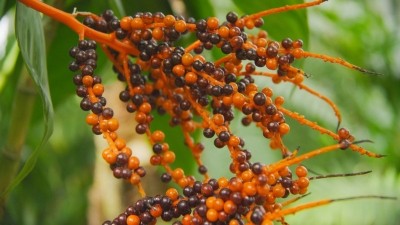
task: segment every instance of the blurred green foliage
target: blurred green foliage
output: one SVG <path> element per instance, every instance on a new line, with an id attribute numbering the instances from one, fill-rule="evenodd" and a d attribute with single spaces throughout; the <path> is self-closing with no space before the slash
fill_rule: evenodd
<path id="1" fill-rule="evenodd" d="M 400 6 L 396 0 L 372 1 L 355 1 L 335 0 L 307 10 L 284 13 L 265 18 L 268 33 L 279 41 L 282 37 L 303 38 L 309 50 L 344 58 L 357 65 L 384 74 L 383 76 L 371 76 L 313 59 L 304 60 L 304 70 L 312 76 L 304 82 L 332 99 L 341 110 L 344 119 L 342 125 L 350 129 L 358 139 L 372 139 L 374 143 L 364 145 L 370 150 L 388 156 L 381 159 L 372 159 L 349 152 L 334 152 L 303 163 L 317 173 L 326 174 L 373 170 L 372 174 L 366 176 L 317 180 L 311 184 L 310 196 L 298 202 L 308 202 L 314 199 L 333 198 L 372 194 L 400 197 L 400 153 L 398 149 L 400 145 L 400 67 L 398 61 L 400 49 L 400 28 L 395 25 L 400 23 Z M 78 36 L 66 27 L 44 17 L 45 28 L 49 85 L 55 112 L 54 123 L 54 133 L 47 146 L 41 151 L 35 168 L 9 196 L 4 217 L 0 219 L 0 224 L 12 225 L 17 224 L 31 225 L 40 224 L 87 224 L 87 193 L 92 183 L 95 153 L 92 134 L 84 122 L 85 114 L 80 111 L 71 80 L 72 75 L 67 68 L 70 61 L 67 50 L 78 42 Z M 290 224 L 395 224 L 400 220 L 400 205 L 398 201 L 369 200 L 358 200 L 335 204 L 305 211 L 287 217 Z M 4 51 L 0 61 L 0 135 L 5 137 L 9 129 L 10 111 L 18 82 L 24 63 L 20 54 L 16 54 L 12 20 L 16 2 L 8 0 L 0 3 L 0 16 L 9 23 Z M 165 13 L 175 13 L 172 1 L 155 0 L 133 1 L 109 0 L 105 1 L 59 0 L 44 1 L 71 13 L 75 7 L 80 11 L 90 11 L 97 14 L 111 7 L 117 15 L 131 15 L 137 11 L 161 11 Z M 272 87 L 276 94 L 285 96 L 287 108 L 302 113 L 308 118 L 334 130 L 336 126 L 336 119 L 332 111 L 324 102 L 288 84 L 273 85 L 269 79 L 257 79 L 258 83 Z M 197 19 L 215 15 L 222 19 L 226 11 L 233 10 L 245 14 L 276 6 L 300 1 L 276 1 L 254 4 L 243 4 L 244 1 L 187 1 L 182 2 L 186 9 L 186 14 Z M 290 149 L 300 146 L 301 153 L 332 143 L 331 140 L 291 120 L 291 133 L 284 139 Z M 239 122 L 232 125 L 233 131 L 245 138 L 247 147 L 258 161 L 273 162 L 279 158 L 279 152 L 270 152 L 267 142 L 254 127 L 242 128 Z M 42 103 L 37 99 L 22 156 L 23 164 L 40 141 L 42 133 L 43 113 Z M 213 176 L 229 176 L 227 166 L 222 164 L 230 158 L 224 151 L 218 150 L 205 141 L 206 149 L 203 159 Z M 178 158 L 178 165 L 193 169 L 195 165 L 184 157 Z M 104 56 L 100 56 L 98 72 L 106 71 L 110 64 L 106 62 Z M 173 138 L 169 142 L 181 151 L 185 152 L 180 141 Z M 165 130 L 165 123 L 160 122 L 157 126 Z M 0 147 L 5 146 L 3 137 L 0 141 Z M 115 78 L 105 78 L 109 82 L 113 82 Z M 215 163 L 216 158 L 223 163 Z M 209 56 L 218 56 L 218 52 Z"/>

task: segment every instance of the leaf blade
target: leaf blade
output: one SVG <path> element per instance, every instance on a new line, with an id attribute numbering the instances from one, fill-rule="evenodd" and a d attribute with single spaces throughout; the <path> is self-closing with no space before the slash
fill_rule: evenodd
<path id="1" fill-rule="evenodd" d="M 31 154 L 19 173 L 1 195 L 3 197 L 19 184 L 32 170 L 34 167 L 40 151 L 47 142 L 51 135 L 53 130 L 53 109 L 49 89 L 47 77 L 46 52 L 43 28 L 41 18 L 39 13 L 29 8 L 18 2 L 17 1 L 16 17 L 16 35 L 21 52 L 23 58 L 40 95 L 42 101 L 44 117 L 44 132 L 40 143 Z"/>
<path id="2" fill-rule="evenodd" d="M 300 10 L 289 11 L 271 15 L 264 17 L 265 23 L 262 28 L 267 31 L 269 35 L 273 38 L 278 41 L 282 40 L 284 38 L 289 37 L 293 39 L 302 39 L 307 44 L 309 37 L 309 31 L 307 17 L 307 13 L 305 9 L 298 9 Z M 305 1 L 301 0 L 288 0 L 283 3 L 280 1 L 273 0 L 267 1 L 250 0 L 246 1 L 237 0 L 233 0 L 234 4 L 242 11 L 247 14 L 252 14 L 256 13 L 260 11 L 284 6 L 284 5 L 290 5 L 302 3 Z"/>

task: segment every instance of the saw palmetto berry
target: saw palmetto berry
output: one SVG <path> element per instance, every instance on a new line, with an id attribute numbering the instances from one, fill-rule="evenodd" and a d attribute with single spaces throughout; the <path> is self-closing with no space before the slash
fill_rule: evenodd
<path id="1" fill-rule="evenodd" d="M 110 9 L 99 15 L 88 13 L 77 13 L 73 15 L 60 11 L 35 0 L 20 0 L 25 4 L 66 24 L 79 34 L 80 41 L 68 52 L 73 59 L 68 68 L 75 74 L 72 79 L 76 87 L 76 93 L 81 99 L 80 108 L 87 113 L 86 121 L 95 135 L 102 135 L 108 144 L 101 155 L 109 165 L 114 177 L 125 180 L 138 188 L 142 198 L 135 201 L 113 220 L 105 221 L 104 224 L 120 224 L 135 225 L 154 224 L 160 220 L 184 225 L 211 224 L 257 224 L 267 225 L 277 221 L 285 224 L 284 217 L 302 210 L 330 203 L 335 200 L 323 200 L 293 207 L 289 205 L 306 194 L 311 181 L 306 167 L 302 165 L 304 161 L 328 152 L 340 149 L 349 149 L 367 156 L 377 158 L 383 156 L 366 150 L 357 144 L 365 140 L 358 140 L 344 128 L 332 131 L 285 107 L 286 101 L 282 96 L 275 96 L 271 87 L 259 87 L 254 78 L 258 75 L 275 83 L 288 82 L 326 102 L 333 110 L 340 125 L 341 117 L 339 109 L 330 99 L 307 86 L 303 82 L 307 75 L 303 70 L 294 66 L 294 61 L 305 58 L 315 58 L 367 73 L 373 73 L 338 58 L 303 50 L 303 41 L 286 38 L 280 41 L 272 40 L 261 27 L 264 23 L 263 17 L 280 12 L 305 8 L 321 4 L 325 0 L 319 0 L 267 10 L 241 17 L 233 12 L 227 13 L 224 22 L 215 17 L 198 20 L 160 13 L 138 12 L 132 16 L 117 18 Z M 114 116 L 117 112 L 108 106 L 103 94 L 105 88 L 100 77 L 96 73 L 98 48 L 102 50 L 112 64 L 118 80 L 124 83 L 125 87 L 116 98 L 120 99 L 137 124 L 132 130 L 138 134 L 147 136 L 152 148 L 152 156 L 148 159 L 151 165 L 164 168 L 159 181 L 164 183 L 175 182 L 175 186 L 156 196 L 147 196 L 140 183 L 146 178 L 146 170 L 125 140 L 118 135 L 118 128 L 122 126 Z M 199 179 L 180 168 L 173 168 L 172 163 L 179 157 L 166 140 L 167 132 L 152 129 L 154 116 L 169 114 L 169 125 L 180 127 L 183 133 L 182 140 L 193 155 L 193 160 L 198 166 Z M 287 117 L 332 138 L 332 144 L 300 155 L 297 149 L 291 150 L 285 145 L 283 137 L 291 132 Z M 252 158 L 251 149 L 246 148 L 245 139 L 232 132 L 230 124 L 239 119 L 245 126 L 254 125 L 260 130 L 259 139 L 269 139 L 269 148 L 279 150 L 283 159 L 269 164 Z M 226 150 L 231 159 L 227 172 L 231 177 L 211 177 L 201 159 L 201 154 L 207 154 L 207 149 L 193 136 L 199 130 L 207 140 L 212 141 L 215 147 Z M 216 60 L 207 59 L 205 52 L 216 48 L 224 55 Z M 196 40 L 186 46 L 179 46 L 179 39 L 190 34 Z"/>

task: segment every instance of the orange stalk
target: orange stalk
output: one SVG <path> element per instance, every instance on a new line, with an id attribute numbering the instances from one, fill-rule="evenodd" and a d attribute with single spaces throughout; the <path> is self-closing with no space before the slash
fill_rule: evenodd
<path id="1" fill-rule="evenodd" d="M 32 0 L 18 0 L 27 6 L 48 16 L 64 24 L 69 27 L 78 34 L 80 39 L 84 39 L 86 37 L 94 40 L 97 42 L 106 44 L 118 51 L 133 55 L 138 55 L 139 51 L 133 46 L 119 41 L 111 35 L 99 32 L 82 24 L 81 22 L 77 20 L 73 14 L 67 13 L 58 9 L 48 5 L 40 1 Z"/>
<path id="2" fill-rule="evenodd" d="M 246 20 L 251 19 L 255 19 L 273 14 L 279 13 L 282 12 L 294 10 L 311 7 L 317 5 L 318 5 L 328 0 L 317 0 L 311 2 L 298 4 L 292 5 L 288 5 L 281 7 L 271 9 L 263 11 L 250 15 L 249 16 L 244 18 Z"/>

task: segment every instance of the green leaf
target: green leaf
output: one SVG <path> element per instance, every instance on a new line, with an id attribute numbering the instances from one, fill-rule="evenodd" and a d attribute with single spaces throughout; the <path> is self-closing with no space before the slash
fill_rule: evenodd
<path id="1" fill-rule="evenodd" d="M 0 4 L 0 19 L 3 15 L 3 14 L 5 6 L 6 1 L 1 1 Z"/>
<path id="2" fill-rule="evenodd" d="M 265 22 L 263 27 L 274 40 L 280 41 L 285 38 L 289 37 L 293 39 L 301 39 L 307 44 L 309 37 L 309 32 L 307 18 L 307 14 L 305 9 L 300 9 L 298 10 L 288 11 L 275 14 L 269 15 L 263 18 Z M 248 14 L 253 14 L 261 11 L 284 6 L 285 5 L 291 5 L 296 4 L 303 3 L 303 0 L 288 0 L 284 1 L 276 0 L 263 1 L 255 0 L 249 0 L 245 1 L 241 0 L 233 0 L 237 7 L 245 13 Z"/>
<path id="3" fill-rule="evenodd" d="M 176 155 L 176 160 L 173 164 L 173 168 L 181 168 L 185 170 L 187 175 L 192 175 L 192 173 L 196 168 L 196 164 L 192 153 L 189 147 L 185 143 L 184 135 L 181 127 L 179 126 L 171 127 L 169 121 L 171 120 L 171 116 L 167 115 L 163 115 L 155 114 L 154 117 L 154 121 L 152 122 L 151 129 L 152 131 L 159 130 L 163 131 L 165 134 L 165 142 L 169 144 L 170 148 Z M 196 144 L 200 141 L 201 133 L 196 131 L 197 132 L 190 134 L 194 140 Z"/>
<path id="4" fill-rule="evenodd" d="M 0 1 L 0 19 L 7 13 L 9 9 L 15 5 L 15 1 L 11 0 L 4 0 Z"/>
<path id="5" fill-rule="evenodd" d="M 196 19 L 206 18 L 215 15 L 214 8 L 212 4 L 209 0 L 184 0 L 188 14 Z"/>
<path id="6" fill-rule="evenodd" d="M 37 87 L 39 93 L 41 97 L 44 116 L 44 123 L 45 127 L 41 142 L 31 154 L 22 169 L 17 176 L 8 187 L 1 195 L 4 196 L 16 186 L 31 172 L 35 165 L 40 151 L 47 142 L 51 135 L 53 130 L 53 109 L 48 85 L 47 76 L 46 53 L 44 35 L 41 18 L 39 13 L 29 8 L 18 2 L 17 5 L 15 20 L 16 20 L 16 34 L 20 49 L 24 60 L 32 78 Z"/>
<path id="7" fill-rule="evenodd" d="M 113 11 L 117 17 L 121 18 L 121 17 L 126 15 L 126 12 L 123 4 L 121 0 L 110 0 L 109 1 L 108 0 L 110 7 Z"/>
<path id="8" fill-rule="evenodd" d="M 171 14 L 172 12 L 171 5 L 170 7 L 169 1 L 162 0 L 158 0 L 132 1 L 125 1 L 127 0 L 123 1 L 122 0 L 123 6 L 127 14 L 123 16 L 126 16 L 133 15 L 137 12 L 153 12 L 151 13 L 158 12 L 162 12 L 165 14 Z"/>

